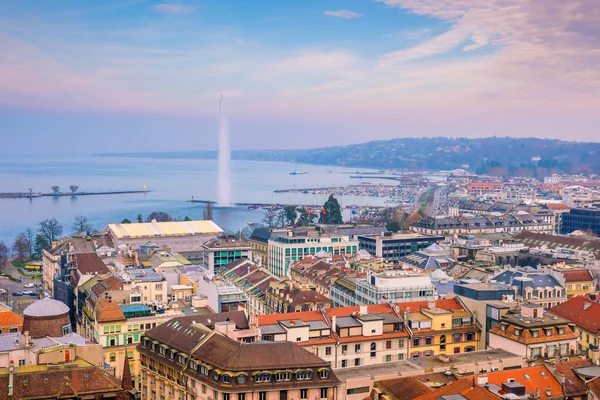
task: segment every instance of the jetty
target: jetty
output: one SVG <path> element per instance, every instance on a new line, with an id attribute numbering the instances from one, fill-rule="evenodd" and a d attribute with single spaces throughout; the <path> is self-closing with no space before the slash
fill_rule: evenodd
<path id="1" fill-rule="evenodd" d="M 151 192 L 148 190 L 123 190 L 121 191 L 83 192 L 60 192 L 56 193 L 52 192 L 4 192 L 0 193 L 0 199 L 28 199 L 46 197 L 72 197 L 87 196 L 110 195 L 135 194 L 145 194 Z"/>

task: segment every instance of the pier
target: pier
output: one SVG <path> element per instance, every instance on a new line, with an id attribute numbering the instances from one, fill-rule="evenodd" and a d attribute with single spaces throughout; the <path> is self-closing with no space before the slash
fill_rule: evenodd
<path id="1" fill-rule="evenodd" d="M 6 192 L 0 193 L 0 199 L 28 199 L 44 197 L 72 197 L 87 196 L 110 195 L 133 194 L 145 194 L 151 192 L 148 190 L 124 190 L 122 191 L 91 192 L 63 192 L 53 193 L 31 192 Z"/>

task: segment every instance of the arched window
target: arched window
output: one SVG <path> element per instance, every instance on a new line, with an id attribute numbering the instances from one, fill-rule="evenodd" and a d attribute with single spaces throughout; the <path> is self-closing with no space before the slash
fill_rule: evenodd
<path id="1" fill-rule="evenodd" d="M 114 353 L 110 353 L 109 357 L 109 361 L 111 362 L 115 362 L 116 360 L 116 354 Z"/>
<path id="2" fill-rule="evenodd" d="M 370 346 L 370 357 L 372 358 L 376 357 L 376 343 L 374 342 L 372 342 Z"/>

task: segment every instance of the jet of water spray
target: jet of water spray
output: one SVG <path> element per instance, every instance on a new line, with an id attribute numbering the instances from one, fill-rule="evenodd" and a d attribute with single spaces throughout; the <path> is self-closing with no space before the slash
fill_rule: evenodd
<path id="1" fill-rule="evenodd" d="M 231 206 L 231 183 L 230 162 L 231 158 L 229 140 L 229 128 L 225 116 L 223 107 L 224 99 L 222 94 L 219 100 L 219 142 L 218 165 L 219 170 L 218 179 L 218 206 Z"/>

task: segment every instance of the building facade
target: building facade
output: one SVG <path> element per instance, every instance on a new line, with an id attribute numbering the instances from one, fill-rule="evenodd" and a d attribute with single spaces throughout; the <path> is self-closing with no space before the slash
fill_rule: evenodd
<path id="1" fill-rule="evenodd" d="M 359 248 L 367 251 L 372 255 L 381 258 L 385 261 L 398 261 L 403 257 L 413 252 L 425 249 L 431 245 L 444 240 L 444 236 L 427 236 L 412 232 L 395 233 L 391 232 L 387 232 L 380 235 L 358 235 Z"/>

